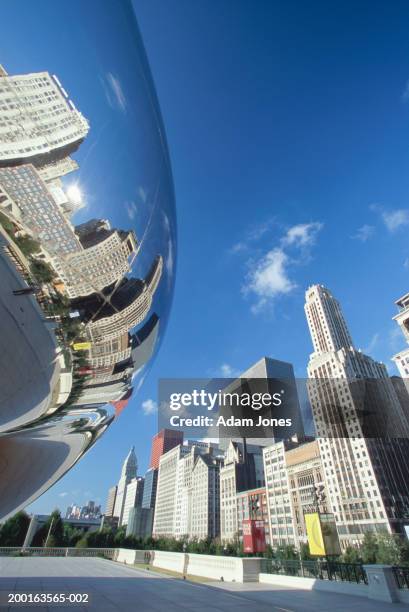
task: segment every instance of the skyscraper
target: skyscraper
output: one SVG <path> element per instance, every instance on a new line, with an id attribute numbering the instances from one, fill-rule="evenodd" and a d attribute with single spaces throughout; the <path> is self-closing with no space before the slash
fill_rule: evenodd
<path id="1" fill-rule="evenodd" d="M 183 443 L 183 432 L 173 430 L 163 429 L 154 436 L 152 440 L 150 464 L 150 468 L 159 469 L 159 462 L 162 455 L 178 445 Z"/>
<path id="2" fill-rule="evenodd" d="M 117 486 L 117 490 L 114 509 L 114 516 L 118 518 L 118 523 L 121 524 L 123 516 L 126 491 L 127 486 L 131 481 L 131 480 L 137 476 L 137 459 L 135 454 L 134 445 L 129 452 L 123 464 L 120 478 Z"/>
<path id="3" fill-rule="evenodd" d="M 399 326 L 407 343 L 409 344 L 409 292 L 396 301 L 399 311 L 393 318 Z M 395 355 L 392 359 L 395 363 L 398 369 L 400 374 L 404 380 L 406 387 L 409 393 L 409 346 Z"/>
<path id="4" fill-rule="evenodd" d="M 262 417 L 278 418 L 283 417 L 291 419 L 291 426 L 285 428 L 285 434 L 283 428 L 278 427 L 265 429 L 265 436 L 260 438 L 247 436 L 246 441 L 248 445 L 267 446 L 271 444 L 277 439 L 288 438 L 294 435 L 302 436 L 304 432 L 293 367 L 290 363 L 264 356 L 251 366 L 236 379 L 231 382 L 222 392 L 227 393 L 241 393 L 250 391 L 247 385 L 251 384 L 251 393 L 269 393 L 273 396 L 276 391 L 285 390 L 285 399 L 280 407 L 271 406 Z M 227 436 L 221 435 L 219 443 L 221 449 L 227 450 L 231 440 L 241 442 L 246 433 L 246 428 L 236 428 L 236 432 L 230 427 L 226 430 Z M 239 416 L 235 405 L 222 410 L 221 414 Z M 243 416 L 249 416 L 246 412 Z"/>
<path id="5" fill-rule="evenodd" d="M 135 477 L 127 484 L 126 489 L 124 500 L 122 517 L 119 524 L 120 526 L 128 524 L 130 511 L 132 508 L 141 507 L 142 503 L 142 499 L 144 486 L 144 478 L 140 477 Z"/>
<path id="6" fill-rule="evenodd" d="M 339 303 L 323 285 L 314 285 L 307 290 L 305 310 L 314 348 L 308 367 L 308 375 L 311 380 L 308 388 L 329 495 L 329 504 L 336 520 L 341 546 L 345 547 L 362 539 L 364 533 L 370 531 L 401 531 L 403 517 L 409 504 L 409 474 L 406 460 L 408 430 L 402 409 L 385 366 L 355 348 Z M 400 439 L 393 438 L 400 434 Z"/>

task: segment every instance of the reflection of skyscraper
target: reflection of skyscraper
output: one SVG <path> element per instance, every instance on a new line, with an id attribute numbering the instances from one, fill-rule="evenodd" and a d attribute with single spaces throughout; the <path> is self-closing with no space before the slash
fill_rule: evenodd
<path id="1" fill-rule="evenodd" d="M 92 343 L 90 350 L 88 359 L 90 366 L 95 368 L 108 366 L 112 366 L 116 363 L 130 357 L 132 348 L 129 341 L 129 334 L 126 332 L 121 335 L 100 343 Z"/>
<path id="2" fill-rule="evenodd" d="M 7 121 L 0 123 L 0 165 L 18 165 L 29 162 L 38 167 L 61 160 L 77 149 L 88 132 L 89 126 L 86 120 L 75 107 L 56 76 L 52 76 L 47 72 L 43 72 L 19 75 L 8 75 L 4 68 L 0 66 L 0 114 L 7 116 Z"/>
<path id="3" fill-rule="evenodd" d="M 73 402 L 75 405 L 98 404 L 112 402 L 121 400 L 130 388 L 130 381 L 126 380 L 120 380 L 107 383 L 104 383 L 87 386 L 83 388 L 78 398 Z"/>
<path id="4" fill-rule="evenodd" d="M 307 289 L 305 310 L 315 351 L 310 358 L 308 373 L 312 380 L 309 389 L 311 404 L 319 438 L 320 454 L 322 458 L 329 494 L 329 501 L 335 516 L 342 546 L 362 538 L 365 532 L 377 530 L 400 531 L 403 514 L 409 503 L 409 474 L 406 467 L 405 450 L 406 439 L 396 440 L 365 438 L 365 423 L 362 419 L 362 406 L 367 407 L 367 393 L 370 398 L 370 427 L 381 436 L 390 425 L 391 431 L 399 430 L 401 436 L 407 439 L 408 434 L 402 410 L 384 365 L 363 354 L 355 349 L 339 304 L 325 287 L 317 285 Z"/>
<path id="5" fill-rule="evenodd" d="M 99 291 L 110 285 L 119 281 L 130 269 L 130 257 L 136 253 L 136 237 L 132 231 L 126 232 L 121 230 L 111 229 L 109 230 L 101 230 L 85 236 L 80 235 L 80 241 L 83 248 L 80 252 L 71 254 L 59 262 L 56 268 L 70 298 L 88 295 L 94 292 Z"/>
<path id="6" fill-rule="evenodd" d="M 120 525 L 123 517 L 126 488 L 133 478 L 136 478 L 137 474 L 137 461 L 134 449 L 134 447 L 132 447 L 123 464 L 120 479 L 117 486 L 117 490 L 113 515 L 118 518 Z"/>
<path id="7" fill-rule="evenodd" d="M 98 341 L 102 340 L 106 341 L 119 336 L 144 320 L 150 309 L 153 297 L 159 283 L 162 272 L 163 264 L 162 256 L 157 256 L 145 280 L 125 278 L 119 287 L 97 311 L 93 310 L 98 314 L 91 314 L 91 319 L 87 325 L 87 330 L 91 340 Z M 94 307 L 99 304 L 96 300 Z"/>
<path id="8" fill-rule="evenodd" d="M 159 318 L 154 312 L 149 319 L 132 337 L 132 346 L 131 357 L 133 370 L 136 372 L 144 365 L 148 362 L 154 352 L 158 336 L 159 328 Z"/>
<path id="9" fill-rule="evenodd" d="M 0 183 L 15 203 L 19 209 L 22 221 L 38 241 L 52 254 L 63 256 L 81 251 L 82 247 L 73 227 L 65 217 L 61 209 L 57 204 L 46 185 L 33 165 L 29 164 L 11 168 L 0 168 Z"/>

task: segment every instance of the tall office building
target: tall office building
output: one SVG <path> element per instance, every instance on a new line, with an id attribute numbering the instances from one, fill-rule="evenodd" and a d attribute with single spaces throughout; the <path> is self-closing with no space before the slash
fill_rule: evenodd
<path id="1" fill-rule="evenodd" d="M 178 485 L 179 473 L 184 466 L 180 460 L 190 452 L 190 448 L 180 444 L 161 456 L 159 466 L 158 480 L 155 511 L 153 529 L 153 536 L 159 537 L 162 536 L 173 537 L 175 532 L 176 496 Z"/>
<path id="2" fill-rule="evenodd" d="M 116 498 L 117 490 L 117 486 L 115 485 L 109 489 L 105 513 L 105 516 L 112 517 L 114 516 L 114 511 Z"/>
<path id="3" fill-rule="evenodd" d="M 114 516 L 118 518 L 118 522 L 120 525 L 123 517 L 126 490 L 127 485 L 137 476 L 137 462 L 134 447 L 132 447 L 127 456 L 123 464 L 120 478 L 118 483 L 114 511 Z"/>
<path id="4" fill-rule="evenodd" d="M 157 488 L 158 469 L 153 468 L 149 468 L 145 474 L 145 480 L 143 496 L 142 503 L 142 508 L 148 508 L 155 509 Z"/>
<path id="5" fill-rule="evenodd" d="M 47 72 L 42 72 L 19 75 L 9 75 L 2 66 L 0 72 L 0 114 L 8 119 L 0 123 L 0 166 L 15 166 L 27 163 L 40 167 L 63 160 L 77 149 L 89 131 L 88 122 L 76 108 L 56 76 L 52 76 Z"/>
<path id="6" fill-rule="evenodd" d="M 220 537 L 223 542 L 230 542 L 235 541 L 239 535 L 237 500 L 237 494 L 241 492 L 265 486 L 262 450 L 261 446 L 247 444 L 246 439 L 240 442 L 231 440 L 227 449 L 224 461 L 224 465 L 220 468 Z"/>
<path id="7" fill-rule="evenodd" d="M 193 505 L 193 483 L 195 483 L 195 495 L 203 499 L 200 487 L 207 491 L 207 495 L 211 497 L 207 509 L 200 507 L 200 525 L 196 522 L 194 528 L 196 532 L 204 533 L 205 530 L 213 532 L 218 529 L 217 524 L 217 508 L 218 502 L 216 495 L 218 490 L 216 482 L 217 476 L 213 470 L 218 470 L 217 450 L 210 444 L 203 443 L 197 445 L 193 440 L 183 445 L 179 445 L 162 455 L 160 459 L 153 530 L 153 535 L 180 538 L 192 536 Z M 199 456 L 208 457 L 203 464 L 198 465 L 198 471 L 194 477 L 194 470 Z"/>
<path id="8" fill-rule="evenodd" d="M 401 531 L 403 517 L 409 507 L 409 473 L 407 467 L 407 447 L 408 429 L 402 409 L 385 366 L 355 349 L 339 304 L 327 289 L 319 284 L 307 289 L 305 310 L 314 348 L 308 365 L 309 393 L 329 495 L 329 502 L 336 521 L 342 548 L 361 540 L 365 532 L 378 530 Z M 393 439 L 398 434 L 401 438 Z"/>
<path id="9" fill-rule="evenodd" d="M 154 436 L 152 440 L 150 464 L 150 468 L 158 469 L 159 467 L 160 457 L 173 448 L 183 443 L 183 432 L 174 430 L 163 429 Z"/>
<path id="10" fill-rule="evenodd" d="M 261 438 L 246 436 L 247 445 L 268 446 L 277 439 L 288 438 L 294 435 L 302 436 L 304 431 L 293 367 L 291 363 L 267 357 L 263 357 L 254 364 L 228 385 L 222 392 L 227 393 L 260 393 L 270 393 L 271 397 L 275 393 L 284 390 L 283 401 L 282 405 L 277 407 L 273 406 L 262 417 L 291 419 L 291 426 L 284 429 L 280 427 L 265 429 L 265 437 Z M 237 428 L 237 436 L 230 426 L 227 431 L 228 437 L 220 437 L 219 444 L 221 449 L 227 450 L 231 440 L 240 442 L 247 433 L 246 428 Z M 220 413 L 227 417 L 231 415 L 240 416 L 237 412 L 236 406 L 221 409 Z M 248 416 L 247 412 L 241 416 Z"/>
<path id="11" fill-rule="evenodd" d="M 125 492 L 122 516 L 120 520 L 120 526 L 127 525 L 129 520 L 129 516 L 130 510 L 134 508 L 141 507 L 142 503 L 143 492 L 144 486 L 144 478 L 140 477 L 135 477 L 127 484 Z"/>
<path id="12" fill-rule="evenodd" d="M 317 441 L 308 441 L 301 439 L 295 438 L 278 442 L 263 450 L 265 473 L 270 542 L 273 548 L 282 545 L 293 545 L 299 548 L 300 544 L 307 541 L 304 514 L 316 508 L 315 495 L 316 487 L 321 487 L 327 501 L 328 498 L 323 473 L 323 468 Z M 324 503 L 319 510 L 326 511 L 327 507 Z"/>
<path id="13" fill-rule="evenodd" d="M 407 343 L 409 344 L 409 293 L 407 293 L 395 302 L 398 308 L 398 314 L 393 317 L 393 318 L 399 326 Z M 392 359 L 395 363 L 409 393 L 409 346 L 395 355 Z"/>
<path id="14" fill-rule="evenodd" d="M 208 538 L 212 539 L 220 536 L 220 467 L 224 459 L 207 454 L 205 455 L 200 455 L 195 458 L 192 474 L 191 493 L 191 507 L 189 531 L 189 535 L 199 540 Z"/>

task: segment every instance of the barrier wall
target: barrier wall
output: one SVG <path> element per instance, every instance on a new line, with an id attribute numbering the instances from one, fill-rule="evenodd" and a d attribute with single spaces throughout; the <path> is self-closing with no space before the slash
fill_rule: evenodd
<path id="1" fill-rule="evenodd" d="M 194 554 L 187 553 L 186 565 L 187 569 L 186 573 L 193 576 L 200 576 L 220 580 L 242 582 L 258 581 L 260 569 L 260 559 L 254 558 L 240 558 L 221 556 Z"/>
<path id="2" fill-rule="evenodd" d="M 365 584 L 358 584 L 350 582 L 346 582 L 331 580 L 322 580 L 311 578 L 264 573 L 259 573 L 259 583 L 278 585 L 276 586 L 285 586 L 307 590 L 319 590 L 343 594 L 347 595 L 368 596 L 368 586 Z"/>
<path id="3" fill-rule="evenodd" d="M 134 564 L 143 563 L 147 562 L 146 557 L 147 554 L 150 555 L 150 551 L 140 550 L 133 550 L 120 548 L 115 550 L 115 555 L 114 560 L 118 562 L 129 564 Z"/>
<path id="4" fill-rule="evenodd" d="M 152 558 L 151 565 L 161 569 L 165 569 L 181 573 L 186 573 L 185 563 L 185 559 L 186 555 L 182 553 L 163 551 L 151 551 Z"/>

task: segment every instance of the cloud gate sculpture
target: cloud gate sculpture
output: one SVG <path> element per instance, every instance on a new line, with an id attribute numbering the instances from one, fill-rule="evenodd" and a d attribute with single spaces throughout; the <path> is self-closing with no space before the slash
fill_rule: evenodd
<path id="1" fill-rule="evenodd" d="M 175 256 L 175 215 L 172 176 L 164 131 L 152 79 L 130 2 L 114 0 L 72 0 L 68 3 L 39 0 L 33 3 L 17 0 L 0 9 L 7 31 L 1 43 L 0 74 L 0 522 L 33 501 L 64 475 L 110 426 L 138 390 L 163 336 L 173 292 Z"/>

